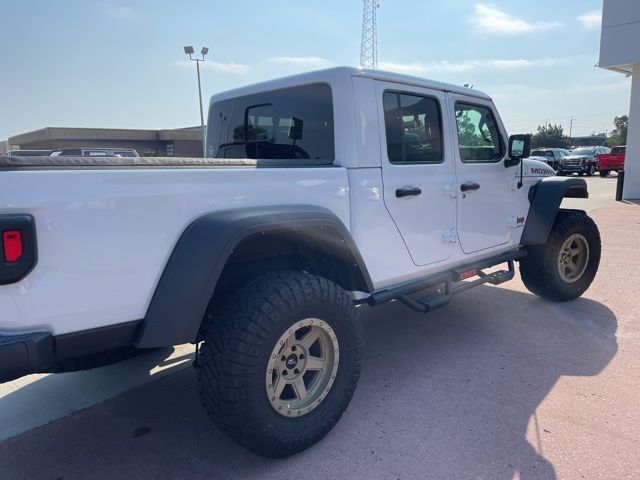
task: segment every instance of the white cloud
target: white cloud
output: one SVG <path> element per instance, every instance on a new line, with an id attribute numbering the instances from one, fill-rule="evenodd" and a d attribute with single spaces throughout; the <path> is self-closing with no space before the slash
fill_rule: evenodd
<path id="1" fill-rule="evenodd" d="M 529 21 L 514 16 L 487 4 L 479 3 L 474 6 L 476 15 L 471 20 L 475 25 L 476 30 L 483 33 L 492 34 L 508 34 L 513 35 L 547 30 L 561 26 L 561 23 L 557 22 Z"/>
<path id="2" fill-rule="evenodd" d="M 200 68 L 222 73 L 241 74 L 245 74 L 250 71 L 250 67 L 246 65 L 240 64 L 234 62 L 224 63 L 208 60 L 200 63 Z M 188 60 L 175 62 L 175 65 L 181 67 L 194 68 L 192 61 Z"/>
<path id="3" fill-rule="evenodd" d="M 319 68 L 326 67 L 334 64 L 331 61 L 320 57 L 308 56 L 281 56 L 279 57 L 273 57 L 268 59 L 269 61 L 274 63 L 292 65 L 304 67 Z"/>
<path id="4" fill-rule="evenodd" d="M 591 29 L 596 29 L 600 28 L 602 19 L 602 12 L 599 10 L 594 10 L 585 13 L 579 16 L 578 15 L 578 20 L 582 23 L 584 27 Z"/>
<path id="5" fill-rule="evenodd" d="M 458 62 L 441 61 L 423 62 L 415 62 L 407 64 L 390 62 L 379 62 L 380 69 L 404 74 L 419 75 L 438 73 L 444 72 L 449 73 L 466 72 L 474 70 L 490 69 L 499 70 L 510 70 L 537 67 L 547 67 L 561 64 L 570 63 L 573 59 L 572 57 L 564 58 L 551 58 L 525 59 L 499 59 L 477 60 L 466 60 Z"/>
<path id="6" fill-rule="evenodd" d="M 103 9 L 104 13 L 108 16 L 118 20 L 127 20 L 132 19 L 137 17 L 137 12 L 131 7 L 127 5 L 122 5 L 104 4 Z"/>

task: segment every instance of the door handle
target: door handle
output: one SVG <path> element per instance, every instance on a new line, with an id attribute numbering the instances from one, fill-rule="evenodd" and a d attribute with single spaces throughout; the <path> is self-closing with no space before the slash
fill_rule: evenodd
<path id="1" fill-rule="evenodd" d="M 474 182 L 466 182 L 461 185 L 460 190 L 464 192 L 467 191 L 473 190 L 477 190 L 481 187 L 478 183 Z"/>
<path id="2" fill-rule="evenodd" d="M 421 188 L 409 186 L 405 186 L 405 187 L 398 188 L 395 193 L 396 193 L 396 197 L 401 198 L 411 196 L 415 196 L 420 195 L 422 192 Z"/>

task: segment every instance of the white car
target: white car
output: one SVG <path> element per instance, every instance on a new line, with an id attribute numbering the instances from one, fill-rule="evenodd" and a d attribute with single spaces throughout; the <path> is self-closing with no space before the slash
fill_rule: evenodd
<path id="1" fill-rule="evenodd" d="M 395 299 L 422 313 L 445 304 L 455 295 L 483 283 L 499 284 L 512 278 L 517 261 L 526 287 L 546 300 L 561 301 L 577 298 L 590 286 L 601 258 L 598 228 L 583 211 L 558 209 L 563 197 L 587 197 L 584 179 L 554 177 L 554 171 L 542 162 L 528 160 L 529 137 L 508 137 L 491 98 L 479 91 L 391 73 L 349 68 L 337 68 L 261 83 L 211 97 L 204 159 L 67 157 L 0 157 L 0 230 L 3 236 L 0 263 L 0 381 L 36 372 L 57 372 L 102 365 L 128 356 L 135 349 L 162 347 L 190 342 L 198 346 L 195 365 L 204 407 L 215 424 L 244 446 L 264 456 L 286 456 L 302 450 L 322 438 L 338 421 L 355 390 L 363 357 L 363 335 L 356 305 L 364 303 L 375 306 Z"/>

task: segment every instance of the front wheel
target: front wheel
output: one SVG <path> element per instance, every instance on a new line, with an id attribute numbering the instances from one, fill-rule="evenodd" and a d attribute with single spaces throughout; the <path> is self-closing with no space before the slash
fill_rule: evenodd
<path id="1" fill-rule="evenodd" d="M 589 166 L 587 173 L 588 176 L 593 176 L 595 175 L 597 170 L 596 169 L 595 165 L 590 165 L 592 166 Z"/>
<path id="2" fill-rule="evenodd" d="M 363 333 L 353 301 L 342 288 L 327 279 L 303 272 L 281 271 L 259 276 L 232 295 L 225 307 L 208 318 L 202 333 L 204 340 L 198 362 L 199 389 L 204 406 L 210 418 L 222 431 L 253 452 L 268 457 L 283 457 L 299 452 L 318 441 L 334 427 L 347 407 L 357 385 L 363 353 Z"/>
<path id="3" fill-rule="evenodd" d="M 601 243 L 600 236 L 597 226 L 586 213 L 577 211 L 564 211 L 559 211 L 546 244 L 527 247 L 528 253 L 520 262 L 520 271 L 523 282 L 529 291 L 545 299 L 553 301 L 566 301 L 575 299 L 584 293 L 592 282 L 598 269 L 601 252 Z"/>
<path id="4" fill-rule="evenodd" d="M 601 177 L 607 177 L 609 175 L 610 171 L 608 170 L 601 170 L 599 173 Z"/>

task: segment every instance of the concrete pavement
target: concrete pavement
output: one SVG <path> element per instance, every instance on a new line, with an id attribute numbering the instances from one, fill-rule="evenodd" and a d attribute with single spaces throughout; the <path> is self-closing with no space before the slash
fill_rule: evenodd
<path id="1" fill-rule="evenodd" d="M 617 174 L 613 172 L 610 176 L 603 178 L 598 176 L 592 177 L 580 177 L 587 181 L 589 193 L 589 200 L 568 198 L 563 200 L 562 206 L 566 208 L 573 208 L 591 211 L 597 209 L 610 203 L 615 197 L 617 178 Z"/>
<path id="2" fill-rule="evenodd" d="M 640 394 L 640 338 L 638 297 L 640 293 L 640 246 L 635 239 L 640 235 L 640 206 L 609 203 L 591 212 L 601 229 L 604 247 L 601 269 L 591 289 L 581 299 L 563 304 L 548 304 L 529 294 L 518 280 L 499 287 L 480 287 L 456 298 L 451 304 L 424 317 L 396 304 L 363 310 L 367 347 L 361 381 L 349 409 L 337 427 L 319 444 L 293 458 L 277 461 L 261 459 L 243 450 L 218 432 L 207 419 L 199 403 L 191 368 L 129 391 L 100 404 L 0 443 L 1 478 L 8 478 L 324 478 L 639 478 L 636 469 L 640 462 L 640 414 L 636 404 Z M 5 407 L 10 406 L 13 419 L 34 416 L 33 396 L 38 396 L 41 410 L 51 403 L 64 405 L 98 385 L 117 383 L 123 372 L 117 364 L 97 383 L 94 377 L 100 370 L 79 375 L 72 391 L 58 386 L 58 377 L 44 377 L 8 392 L 0 400 L 0 430 L 5 429 Z M 133 379 L 149 381 L 149 367 L 164 354 L 141 363 Z M 615 179 L 588 179 L 592 193 Z M 179 355 L 186 364 L 189 351 Z M 167 363 L 168 374 L 178 370 Z"/>

